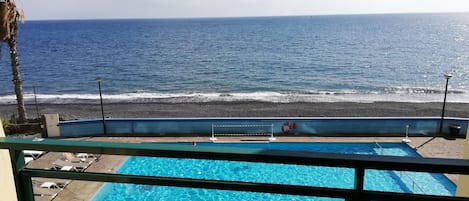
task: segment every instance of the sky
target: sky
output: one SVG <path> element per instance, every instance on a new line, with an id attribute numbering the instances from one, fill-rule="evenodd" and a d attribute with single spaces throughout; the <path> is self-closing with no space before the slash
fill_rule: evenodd
<path id="1" fill-rule="evenodd" d="M 469 12 L 469 0 L 126 0 L 15 0 L 19 8 L 24 10 L 26 19 L 27 20 L 68 19 L 106 19 L 149 18 L 191 18 L 224 17 L 267 16 L 319 15 L 354 14 L 397 13 L 462 12 Z"/>

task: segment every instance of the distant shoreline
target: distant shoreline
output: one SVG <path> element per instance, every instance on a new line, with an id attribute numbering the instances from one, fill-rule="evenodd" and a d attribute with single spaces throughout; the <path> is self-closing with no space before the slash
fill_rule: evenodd
<path id="1" fill-rule="evenodd" d="M 104 108 L 105 116 L 116 118 L 156 118 L 161 117 L 165 118 L 176 117 L 440 117 L 442 109 L 442 103 L 418 103 L 396 102 L 384 102 L 366 103 L 344 102 L 294 103 L 245 102 L 209 102 L 205 103 L 120 103 L 104 104 Z M 99 104 L 38 104 L 39 114 L 51 114 L 58 113 L 62 119 L 67 120 L 78 119 L 101 118 L 101 109 Z M 445 117 L 454 117 L 469 118 L 469 103 L 447 103 L 445 113 Z M 16 114 L 16 105 L 0 105 L 0 118 L 8 119 L 14 114 Z M 36 118 L 37 114 L 35 105 L 27 105 L 28 118 Z"/>

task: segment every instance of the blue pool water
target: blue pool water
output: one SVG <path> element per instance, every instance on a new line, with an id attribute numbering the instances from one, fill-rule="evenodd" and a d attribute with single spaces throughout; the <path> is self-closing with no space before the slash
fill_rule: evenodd
<path id="1" fill-rule="evenodd" d="M 258 182 L 312 186 L 343 188 L 349 189 L 354 187 L 354 170 L 349 168 L 340 168 L 260 163 L 186 159 L 143 157 L 129 157 L 116 172 L 119 174 L 127 174 L 161 176 L 187 178 L 245 181 L 252 182 Z M 297 196 L 229 191 L 155 186 L 106 183 L 94 197 L 92 201 L 131 200 L 251 200 L 341 200 L 339 199 Z M 370 190 L 442 195 L 454 195 L 456 188 L 454 184 L 441 174 L 389 171 L 367 170 L 365 174 L 365 189 Z M 378 155 L 385 155 L 421 157 L 405 144 L 399 143 L 385 143 L 381 144 L 369 143 L 279 143 L 257 144 L 227 144 L 199 143 L 198 146 L 220 146 L 243 147 L 304 151 Z"/>

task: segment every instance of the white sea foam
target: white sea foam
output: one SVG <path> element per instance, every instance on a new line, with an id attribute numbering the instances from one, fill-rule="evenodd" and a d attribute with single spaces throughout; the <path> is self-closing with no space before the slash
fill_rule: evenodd
<path id="1" fill-rule="evenodd" d="M 382 101 L 401 102 L 413 102 L 417 103 L 430 102 L 441 102 L 443 99 L 443 94 L 439 93 L 404 93 L 400 90 L 390 93 L 365 92 L 360 93 L 352 90 L 346 91 L 311 91 L 301 92 L 297 91 L 287 92 L 261 92 L 239 93 L 163 93 L 138 92 L 115 94 L 103 94 L 103 101 L 106 103 L 182 103 L 224 102 L 245 101 L 255 101 L 279 103 L 310 102 L 378 102 Z M 36 97 L 38 103 L 59 104 L 70 104 L 74 103 L 89 104 L 99 104 L 99 94 L 38 94 Z M 449 93 L 447 97 L 447 102 L 452 102 L 469 103 L 469 94 L 461 91 Z M 16 104 L 16 98 L 14 95 L 0 96 L 0 104 Z M 25 100 L 26 104 L 35 104 L 35 99 L 33 94 L 25 94 Z"/>

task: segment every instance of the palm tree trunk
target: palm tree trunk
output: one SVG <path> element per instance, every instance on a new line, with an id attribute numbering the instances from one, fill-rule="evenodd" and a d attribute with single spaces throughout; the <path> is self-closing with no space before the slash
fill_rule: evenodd
<path id="1" fill-rule="evenodd" d="M 17 99 L 18 115 L 18 123 L 26 123 L 27 120 L 26 115 L 26 111 L 24 103 L 23 91 L 22 86 L 22 82 L 20 76 L 20 72 L 19 67 L 20 67 L 16 49 L 16 38 L 13 37 L 8 40 L 8 44 L 10 49 L 10 53 L 11 63 L 13 78 L 13 82 Z"/>

